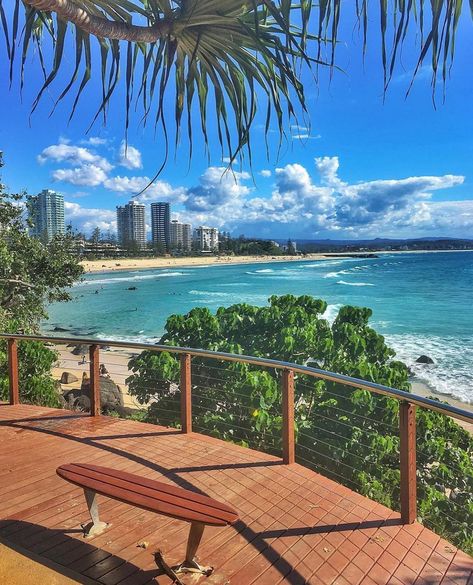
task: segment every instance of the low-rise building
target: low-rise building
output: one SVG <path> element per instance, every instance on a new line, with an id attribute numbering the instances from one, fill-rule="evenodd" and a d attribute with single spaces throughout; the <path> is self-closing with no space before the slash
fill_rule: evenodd
<path id="1" fill-rule="evenodd" d="M 194 238 L 195 243 L 198 250 L 204 252 L 214 251 L 218 250 L 219 240 L 219 233 L 217 229 L 212 227 L 203 226 L 199 226 L 195 231 Z"/>

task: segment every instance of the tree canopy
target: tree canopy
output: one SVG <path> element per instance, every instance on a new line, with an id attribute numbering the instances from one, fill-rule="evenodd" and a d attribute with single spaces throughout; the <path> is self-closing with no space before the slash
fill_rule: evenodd
<path id="1" fill-rule="evenodd" d="M 15 0 L 13 9 L 6 11 L 0 0 L 0 14 L 10 66 L 10 80 L 19 72 L 21 87 L 29 81 L 25 66 L 28 55 L 35 52 L 45 78 L 31 109 L 36 108 L 46 90 L 67 73 L 68 78 L 58 92 L 55 106 L 73 91 L 71 118 L 92 76 L 101 77 L 102 89 L 95 118 L 102 115 L 105 122 L 110 99 L 120 86 L 120 71 L 124 60 L 125 128 L 129 125 L 130 108 L 141 102 L 142 120 L 161 127 L 167 150 L 170 111 L 173 106 L 177 141 L 184 118 L 192 154 L 193 134 L 192 111 L 197 111 L 205 144 L 209 145 L 208 117 L 211 111 L 217 122 L 219 143 L 232 160 L 245 151 L 251 159 L 250 132 L 258 110 L 266 99 L 265 118 L 266 134 L 275 125 L 283 138 L 287 119 L 303 116 L 307 109 L 301 71 L 308 69 L 316 76 L 319 67 L 335 67 L 340 24 L 345 17 L 360 29 L 366 51 L 369 26 L 379 29 L 381 58 L 386 89 L 400 57 L 405 38 L 419 37 L 414 76 L 423 63 L 430 63 L 433 87 L 438 74 L 446 81 L 454 54 L 456 31 L 464 9 L 462 0 L 412 0 L 345 2 L 338 0 L 322 0 L 316 4 L 309 0 L 147 0 Z M 165 98 L 170 93 L 174 98 L 174 106 Z"/>
<path id="2" fill-rule="evenodd" d="M 311 296 L 271 296 L 268 306 L 260 307 L 242 304 L 219 308 L 215 314 L 204 308 L 195 308 L 185 315 L 174 315 L 168 318 L 161 343 L 257 356 L 309 365 L 406 390 L 410 389 L 407 365 L 395 360 L 395 352 L 386 345 L 384 338 L 369 326 L 370 309 L 346 306 L 341 308 L 332 324 L 325 319 L 326 302 Z M 394 509 L 399 509 L 400 490 L 399 447 L 399 402 L 395 399 L 307 376 L 297 375 L 295 381 L 296 461 Z M 192 361 L 192 393 L 193 427 L 198 431 L 277 455 L 281 455 L 281 370 L 257 367 L 247 364 L 194 357 Z M 419 408 L 417 412 L 417 464 L 419 517 L 426 524 L 465 550 L 473 553 L 473 438 L 449 417 Z M 133 373 L 128 380 L 129 390 L 143 404 L 148 405 L 146 419 L 160 424 L 178 426 L 180 422 L 179 361 L 174 354 L 145 351 L 131 360 L 129 366 Z"/>
<path id="3" fill-rule="evenodd" d="M 0 182 L 0 333 L 37 333 L 41 320 L 47 316 L 47 304 L 56 301 L 65 301 L 70 298 L 67 290 L 82 274 L 83 270 L 72 247 L 72 239 L 66 236 L 54 238 L 50 243 L 46 244 L 29 235 L 25 215 L 27 201 L 25 193 L 15 194 L 7 194 L 5 188 Z M 56 353 L 40 342 L 21 342 L 19 348 L 20 378 L 20 392 L 22 401 L 55 406 L 59 405 L 58 395 L 50 371 L 57 357 Z M 2 341 L 0 345 L 0 396 L 6 399 L 8 388 L 6 349 L 6 343 Z M 0 169 L 3 165 L 0 153 Z"/>

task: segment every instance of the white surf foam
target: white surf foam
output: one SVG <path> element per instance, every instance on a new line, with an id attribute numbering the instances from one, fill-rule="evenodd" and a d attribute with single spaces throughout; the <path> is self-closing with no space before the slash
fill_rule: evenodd
<path id="1" fill-rule="evenodd" d="M 365 286 L 375 286 L 375 285 L 371 283 L 361 282 L 348 282 L 341 280 L 336 282 L 338 284 L 350 286 L 364 287 Z"/>
<path id="2" fill-rule="evenodd" d="M 392 334 L 385 336 L 387 343 L 396 350 L 397 358 L 409 366 L 417 379 L 428 385 L 434 392 L 452 397 L 473 405 L 473 373 L 470 366 L 473 361 L 473 337 L 460 338 L 407 334 Z M 435 364 L 419 364 L 415 361 L 421 355 L 427 355 L 434 360 Z"/>
<path id="3" fill-rule="evenodd" d="M 195 295 L 209 297 L 219 297 L 217 298 L 231 297 L 232 293 L 214 291 L 196 290 L 190 290 L 188 294 Z"/>
<path id="4" fill-rule="evenodd" d="M 331 305 L 329 304 L 323 316 L 331 325 L 337 316 L 340 309 L 343 305 L 341 304 L 333 304 Z"/>
<path id="5" fill-rule="evenodd" d="M 181 276 L 187 274 L 184 272 L 164 272 L 160 273 L 134 276 L 122 277 L 114 277 L 101 279 L 89 280 L 85 280 L 75 285 L 77 287 L 92 286 L 115 283 L 122 282 L 131 282 L 156 279 L 168 277 L 172 277 Z"/>

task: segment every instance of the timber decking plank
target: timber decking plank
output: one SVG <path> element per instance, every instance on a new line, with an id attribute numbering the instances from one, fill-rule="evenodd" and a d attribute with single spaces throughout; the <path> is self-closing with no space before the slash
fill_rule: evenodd
<path id="1" fill-rule="evenodd" d="M 89 417 L 70 412 L 25 405 L 1 405 L 0 410 L 0 441 L 10 447 L 0 455 L 0 493 L 3 507 L 0 513 L 0 536 L 6 540 L 25 542 L 27 548 L 85 575 L 91 575 L 104 585 L 171 584 L 167 576 L 158 575 L 151 552 L 160 547 L 170 562 L 181 561 L 188 529 L 183 523 L 104 498 L 100 505 L 102 519 L 113 524 L 101 535 L 85 541 L 77 531 L 88 515 L 81 490 L 55 477 L 55 468 L 72 460 L 110 467 L 151 480 L 156 477 L 170 489 L 178 486 L 222 500 L 239 511 L 241 519 L 233 526 L 207 528 L 198 555 L 202 562 L 216 566 L 211 579 L 183 577 L 183 583 L 248 585 L 320 583 L 383 585 L 383 580 L 396 585 L 417 579 L 420 584 L 444 581 L 445 585 L 465 583 L 472 578 L 473 560 L 418 524 L 403 526 L 398 523 L 399 515 L 299 465 L 282 466 L 277 458 L 194 433 L 185 435 L 173 430 L 128 420 Z M 149 541 L 148 549 L 136 547 L 141 541 Z"/>

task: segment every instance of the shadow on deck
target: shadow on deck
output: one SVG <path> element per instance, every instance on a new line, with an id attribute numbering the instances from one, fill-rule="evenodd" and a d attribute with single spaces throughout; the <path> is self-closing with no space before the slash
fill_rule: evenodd
<path id="1" fill-rule="evenodd" d="M 101 517 L 113 525 L 103 534 L 88 540 L 83 540 L 80 524 L 88 518 L 82 491 L 56 476 L 55 467 L 68 462 L 84 462 L 108 466 L 167 482 L 226 501 L 240 512 L 241 520 L 233 527 L 206 529 L 199 553 L 200 559 L 216 568 L 211 578 L 189 576 L 182 578 L 185 583 L 263 585 L 315 583 L 344 585 L 369 584 L 433 584 L 465 585 L 473 581 L 473 560 L 418 523 L 403 527 L 397 513 L 297 464 L 285 466 L 275 457 L 193 433 L 186 435 L 174 430 L 133 421 L 106 417 L 95 418 L 60 410 L 23 405 L 18 406 L 0 405 L 0 439 L 1 443 L 0 488 L 2 507 L 0 514 L 0 536 L 5 543 L 18 547 L 47 564 L 53 560 L 56 569 L 68 575 L 74 570 L 78 582 L 89 583 L 94 580 L 105 585 L 139 585 L 147 583 L 171 584 L 168 576 L 158 575 L 151 553 L 159 547 L 171 565 L 183 559 L 188 528 L 186 524 L 105 499 L 101 505 Z M 146 549 L 137 545 L 148 542 Z"/>

